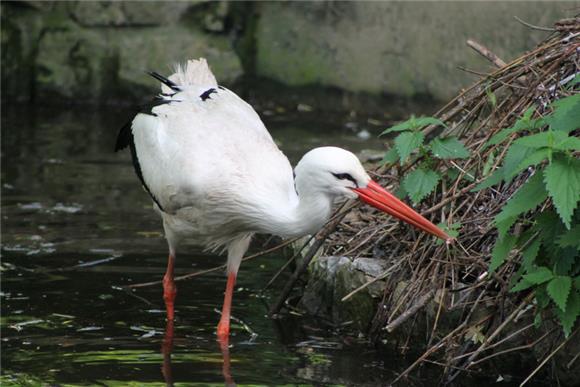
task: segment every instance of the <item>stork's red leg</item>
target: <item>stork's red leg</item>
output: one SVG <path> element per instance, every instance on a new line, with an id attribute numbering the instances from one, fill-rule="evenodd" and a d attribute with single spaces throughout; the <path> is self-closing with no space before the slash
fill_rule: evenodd
<path id="1" fill-rule="evenodd" d="M 225 294 L 221 317 L 220 321 L 217 328 L 217 335 L 220 340 L 227 340 L 229 336 L 230 326 L 230 321 L 231 307 L 233 291 L 236 280 L 236 274 L 232 273 L 229 273 L 228 278 Z"/>
<path id="2" fill-rule="evenodd" d="M 167 318 L 170 322 L 174 320 L 174 302 L 177 291 L 176 286 L 174 282 L 174 268 L 175 256 L 172 251 L 169 255 L 167 269 L 163 281 L 164 298 L 167 314 Z"/>

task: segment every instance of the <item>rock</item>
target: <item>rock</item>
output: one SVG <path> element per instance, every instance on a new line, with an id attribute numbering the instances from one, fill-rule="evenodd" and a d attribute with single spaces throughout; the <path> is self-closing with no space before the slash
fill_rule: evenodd
<path id="1" fill-rule="evenodd" d="M 360 331 L 365 331 L 371 321 L 379 299 L 382 295 L 385 284 L 381 279 L 360 291 L 347 300 L 342 302 L 342 298 L 354 290 L 379 276 L 386 270 L 388 265 L 386 261 L 368 258 L 359 258 L 352 260 L 346 257 L 328 256 L 323 256 L 311 263 L 309 280 L 300 303 L 301 307 L 305 308 L 311 314 L 321 316 L 332 319 L 335 323 L 342 323 L 353 321 Z"/>
<path id="2" fill-rule="evenodd" d="M 144 72 L 154 70 L 164 74 L 172 73 L 172 66 L 180 62 L 193 58 L 205 57 L 220 83 L 230 83 L 242 75 L 242 66 L 227 37 L 215 35 L 205 35 L 199 31 L 193 31 L 182 26 L 176 25 L 143 30 L 145 31 L 130 30 L 118 35 L 117 40 L 119 59 L 119 80 L 126 85 L 136 85 L 157 88 L 157 83 L 151 80 Z M 147 51 L 147 55 L 142 54 Z"/>
<path id="3" fill-rule="evenodd" d="M 182 14 L 191 6 L 200 2 L 198 1 L 145 2 L 126 2 L 120 1 L 116 2 L 104 1 L 78 1 L 69 4 L 70 14 L 73 20 L 83 27 L 133 27 L 156 26 L 172 23 L 179 19 Z"/>
<path id="4" fill-rule="evenodd" d="M 229 84 L 242 75 L 242 65 L 233 47 L 233 39 L 226 34 L 208 33 L 203 31 L 203 25 L 190 24 L 192 15 L 200 19 L 210 14 L 212 22 L 208 28 L 219 29 L 216 25 L 220 19 L 224 24 L 228 7 L 219 2 L 207 4 L 198 1 L 182 2 L 49 2 L 42 6 L 35 3 L 2 3 L 2 94 L 12 100 L 49 99 L 53 102 L 59 99 L 103 103 L 115 103 L 120 100 L 128 102 L 142 102 L 149 99 L 159 85 L 144 73 L 153 70 L 169 75 L 174 64 L 193 58 L 205 57 L 221 83 Z"/>

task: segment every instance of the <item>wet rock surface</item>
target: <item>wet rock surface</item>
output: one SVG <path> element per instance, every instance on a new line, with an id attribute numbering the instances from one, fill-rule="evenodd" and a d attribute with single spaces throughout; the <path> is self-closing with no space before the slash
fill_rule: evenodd
<path id="1" fill-rule="evenodd" d="M 387 262 L 383 260 L 367 258 L 360 258 L 354 259 L 342 256 L 324 256 L 311 263 L 310 267 L 309 280 L 300 303 L 300 306 L 312 314 L 329 318 L 338 324 L 353 323 L 360 331 L 365 331 L 373 316 L 378 302 L 383 293 L 385 285 L 384 281 L 378 280 L 351 296 L 348 300 L 342 301 L 344 297 L 361 286 L 381 275 L 387 268 Z"/>

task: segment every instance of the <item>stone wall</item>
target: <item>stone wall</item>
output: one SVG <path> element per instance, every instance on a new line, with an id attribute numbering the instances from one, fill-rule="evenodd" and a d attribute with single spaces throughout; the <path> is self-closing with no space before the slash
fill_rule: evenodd
<path id="1" fill-rule="evenodd" d="M 546 37 L 546 32 L 532 30 L 514 21 L 513 14 L 537 25 L 551 26 L 555 20 L 571 15 L 580 2 L 264 2 L 251 3 L 188 1 L 163 2 L 22 1 L 2 3 L 2 101 L 57 100 L 115 103 L 120 100 L 140 100 L 149 95 L 154 82 L 143 73 L 152 69 L 168 74 L 172 64 L 189 58 L 205 56 L 221 83 L 230 84 L 244 75 L 271 79 L 287 86 L 322 85 L 353 93 L 376 95 L 428 96 L 443 100 L 450 98 L 461 88 L 474 80 L 474 76 L 458 70 L 458 66 L 487 72 L 491 66 L 465 46 L 466 39 L 471 37 L 479 41 L 508 61 Z"/>
<path id="2" fill-rule="evenodd" d="M 87 1 L 65 2 L 27 2 L 2 3 L 2 95 L 12 100 L 59 99 L 114 103 L 120 99 L 141 99 L 154 84 L 144 72 L 154 70 L 168 74 L 173 64 L 191 57 L 206 57 L 219 78 L 226 83 L 237 79 L 242 73 L 242 64 L 225 27 L 228 4 L 193 1 L 167 2 L 97 2 Z"/>

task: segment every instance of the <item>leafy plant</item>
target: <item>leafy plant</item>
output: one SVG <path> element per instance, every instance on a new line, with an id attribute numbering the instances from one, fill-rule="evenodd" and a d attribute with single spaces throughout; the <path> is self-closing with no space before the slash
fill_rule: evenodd
<path id="1" fill-rule="evenodd" d="M 394 146 L 387 151 L 383 159 L 383 164 L 392 164 L 399 161 L 402 166 L 414 153 L 422 157 L 416 169 L 407 173 L 401 184 L 400 190 L 403 196 L 407 196 L 415 204 L 420 202 L 435 189 L 442 177 L 440 173 L 433 168 L 435 159 L 459 159 L 469 157 L 469 152 L 457 137 L 437 137 L 425 144 L 425 136 L 421 130 L 425 127 L 431 125 L 446 126 L 442 121 L 432 117 L 417 117 L 411 115 L 410 119 L 385 130 L 381 135 L 393 133 L 399 133 L 394 140 Z"/>
<path id="2" fill-rule="evenodd" d="M 528 179 L 508 201 L 493 221 L 498 233 L 498 238 L 492 252 L 489 273 L 497 270 L 508 258 L 511 252 L 515 249 L 522 254 L 522 264 L 517 276 L 513 280 L 512 292 L 534 288 L 538 308 L 537 321 L 541 321 L 541 312 L 549 306 L 558 318 L 566 335 L 570 335 L 580 311 L 580 212 L 577 208 L 580 200 L 580 161 L 574 153 L 580 151 L 580 139 L 572 133 L 580 127 L 580 93 L 557 101 L 551 105 L 552 112 L 540 118 L 533 118 L 535 111 L 533 107 L 527 110 L 514 125 L 499 132 L 488 141 L 486 147 L 500 144 L 515 134 L 523 135 L 512 142 L 500 167 L 473 190 L 477 191 L 504 182 L 509 183 L 525 169 L 533 171 Z M 523 216 L 549 199 L 555 211 L 544 209 L 527 218 Z M 510 229 L 519 221 L 528 229 L 519 235 L 511 234 Z"/>

